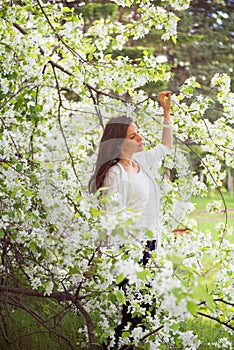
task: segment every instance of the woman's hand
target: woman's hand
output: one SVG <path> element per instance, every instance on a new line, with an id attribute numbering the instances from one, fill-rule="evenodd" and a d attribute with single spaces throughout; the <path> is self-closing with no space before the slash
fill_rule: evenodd
<path id="1" fill-rule="evenodd" d="M 159 93 L 158 96 L 159 101 L 164 110 L 164 122 L 169 124 L 170 123 L 171 123 L 170 115 L 171 101 L 171 91 L 163 91 Z"/>

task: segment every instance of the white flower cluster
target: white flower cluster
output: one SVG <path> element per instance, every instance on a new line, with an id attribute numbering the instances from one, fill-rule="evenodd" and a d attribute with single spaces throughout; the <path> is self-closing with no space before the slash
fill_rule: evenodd
<path id="1" fill-rule="evenodd" d="M 184 349 L 189 350 L 194 350 L 198 349 L 202 341 L 198 340 L 198 336 L 196 335 L 191 331 L 187 331 L 180 334 L 180 338 L 182 338 L 182 341 Z"/>
<path id="2" fill-rule="evenodd" d="M 169 0 L 169 1 L 167 0 L 167 3 L 168 4 L 170 4 L 174 9 L 178 11 L 187 9 L 188 8 L 189 8 L 191 0 Z M 162 0 L 162 1 L 166 1 L 166 0 Z"/>
<path id="3" fill-rule="evenodd" d="M 211 86 L 218 86 L 220 91 L 224 94 L 229 92 L 230 91 L 231 81 L 230 77 L 226 74 L 224 74 L 216 73 L 211 80 Z"/>
<path id="4" fill-rule="evenodd" d="M 180 91 L 184 97 L 185 97 L 189 98 L 193 96 L 193 92 L 195 88 L 199 88 L 200 86 L 200 84 L 196 81 L 196 77 L 191 77 L 187 79 L 186 79 L 182 86 L 181 85 Z"/>
<path id="5" fill-rule="evenodd" d="M 211 86 L 217 86 L 219 91 L 217 95 L 217 97 L 219 101 L 224 107 L 224 115 L 231 120 L 228 121 L 232 124 L 233 124 L 234 106 L 234 93 L 230 91 L 231 85 L 231 78 L 226 74 L 224 74 L 216 73 L 213 77 L 211 81 Z M 231 117 L 230 119 L 230 115 L 231 113 Z"/>
<path id="6" fill-rule="evenodd" d="M 133 40 L 137 40 L 144 37 L 149 33 L 150 29 L 143 25 L 143 23 L 141 23 L 137 25 L 134 36 L 133 35 Z"/>
<path id="7" fill-rule="evenodd" d="M 210 346 L 215 347 L 215 349 L 228 350 L 233 350 L 233 346 L 231 341 L 225 337 L 220 338 L 217 342 L 213 342 L 208 344 Z"/>
<path id="8" fill-rule="evenodd" d="M 214 201 L 210 202 L 206 205 L 206 209 L 208 213 L 213 214 L 218 212 L 222 212 L 224 209 L 224 204 L 223 202 L 219 200 L 220 201 L 216 200 L 212 200 Z"/>
<path id="9" fill-rule="evenodd" d="M 111 0 L 114 2 L 119 6 L 126 7 L 130 7 L 131 3 L 129 0 Z"/>
<path id="10" fill-rule="evenodd" d="M 167 40 L 171 37 L 177 37 L 177 26 L 178 18 L 173 16 L 173 18 L 171 15 L 166 26 L 165 27 L 166 33 L 162 34 L 161 38 L 162 38 L 163 41 Z"/>
<path id="11" fill-rule="evenodd" d="M 138 283 L 136 282 L 138 281 L 137 272 L 141 272 L 141 268 L 138 262 L 136 262 L 132 259 L 126 259 L 128 260 L 118 262 L 115 267 L 118 274 L 122 274 L 127 278 L 128 278 L 130 284 Z"/>
<path id="12" fill-rule="evenodd" d="M 203 159 L 204 165 L 205 163 L 204 171 L 204 175 L 206 175 L 207 183 L 209 183 L 214 188 L 218 186 L 218 187 L 222 184 L 222 180 L 225 178 L 226 172 L 224 169 L 222 172 L 221 165 L 222 167 L 221 162 L 215 155 L 207 154 Z"/>

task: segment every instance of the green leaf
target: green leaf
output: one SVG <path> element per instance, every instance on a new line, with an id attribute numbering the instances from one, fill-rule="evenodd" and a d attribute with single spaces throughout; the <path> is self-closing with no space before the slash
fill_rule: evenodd
<path id="1" fill-rule="evenodd" d="M 64 13 L 70 13 L 71 11 L 72 10 L 68 7 L 64 7 L 63 10 Z"/>
<path id="2" fill-rule="evenodd" d="M 44 290 L 43 286 L 39 286 L 38 289 L 37 289 L 39 293 L 42 293 Z"/>
<path id="3" fill-rule="evenodd" d="M 126 299 L 124 293 L 120 290 L 116 290 L 115 293 L 117 297 L 122 304 L 126 305 Z"/>
<path id="4" fill-rule="evenodd" d="M 196 314 L 198 310 L 198 305 L 195 303 L 191 301 L 188 301 L 187 304 L 188 311 L 193 314 Z"/>
<path id="5" fill-rule="evenodd" d="M 26 197 L 32 197 L 33 195 L 33 193 L 29 190 L 24 190 L 23 193 Z"/>
<path id="6" fill-rule="evenodd" d="M 111 293 L 109 294 L 108 295 L 108 300 L 112 302 L 113 303 L 117 302 L 116 301 L 116 295 L 112 293 Z"/>
<path id="7" fill-rule="evenodd" d="M 84 232 L 82 235 L 84 239 L 89 239 L 91 236 L 89 232 Z"/>
<path id="8" fill-rule="evenodd" d="M 122 334 L 122 338 L 126 338 L 130 336 L 131 333 L 128 331 L 124 331 Z"/>
<path id="9" fill-rule="evenodd" d="M 118 284 L 119 284 L 124 281 L 125 277 L 123 274 L 121 274 L 117 277 L 117 280 Z"/>
<path id="10" fill-rule="evenodd" d="M 192 297 L 198 300 L 202 300 L 204 295 L 206 291 L 204 287 L 205 286 L 197 285 L 199 286 L 195 286 L 192 293 Z"/>
<path id="11" fill-rule="evenodd" d="M 176 44 L 177 40 L 175 36 L 173 35 L 172 34 L 171 38 L 174 44 Z"/>
<path id="12" fill-rule="evenodd" d="M 204 301 L 205 300 L 208 307 L 212 310 L 214 310 L 216 306 L 214 301 L 212 295 L 210 295 L 207 291 L 204 297 Z"/>
<path id="13" fill-rule="evenodd" d="M 79 273 L 80 271 L 78 266 L 73 266 L 69 268 L 69 273 L 70 275 Z"/>
<path id="14" fill-rule="evenodd" d="M 151 240 L 154 238 L 154 235 L 152 231 L 148 230 L 146 232 L 147 237 Z"/>
<path id="15" fill-rule="evenodd" d="M 172 330 L 175 331 L 179 330 L 180 327 L 179 324 L 173 324 L 171 327 Z"/>
<path id="16" fill-rule="evenodd" d="M 205 286 L 201 285 L 197 285 L 193 290 L 192 297 L 200 301 L 205 301 L 207 306 L 212 310 L 215 308 L 215 304 L 213 298 L 208 292 Z"/>
<path id="17" fill-rule="evenodd" d="M 23 167 L 21 163 L 18 163 L 16 166 L 17 173 L 18 172 L 22 172 L 23 168 Z"/>
<path id="18" fill-rule="evenodd" d="M 0 238 L 1 240 L 4 236 L 4 230 L 3 232 L 2 228 L 0 228 Z"/>
<path id="19" fill-rule="evenodd" d="M 31 241 L 30 244 L 30 248 L 31 250 L 35 250 L 37 248 L 37 244 L 33 241 Z"/>
<path id="20" fill-rule="evenodd" d="M 37 181 L 36 175 L 32 174 L 30 176 L 30 183 L 35 184 Z"/>
<path id="21" fill-rule="evenodd" d="M 131 7 L 131 1 L 130 0 L 126 0 L 126 5 L 127 7 Z"/>
<path id="22" fill-rule="evenodd" d="M 91 209 L 90 207 L 90 212 L 93 217 L 96 217 L 100 215 L 100 210 L 99 210 L 94 207 L 92 207 Z"/>
<path id="23" fill-rule="evenodd" d="M 147 278 L 147 276 L 150 276 L 150 272 L 148 270 L 144 269 L 141 271 L 137 271 L 136 273 L 137 277 L 143 281 L 145 281 Z"/>

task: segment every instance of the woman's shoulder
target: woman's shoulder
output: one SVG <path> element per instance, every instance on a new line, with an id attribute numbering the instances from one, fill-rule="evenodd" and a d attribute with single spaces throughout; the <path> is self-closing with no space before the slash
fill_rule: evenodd
<path id="1" fill-rule="evenodd" d="M 119 164 L 117 163 L 114 165 L 110 167 L 112 168 L 109 168 L 108 173 L 109 174 L 120 174 L 121 172 L 121 168 Z"/>
<path id="2" fill-rule="evenodd" d="M 106 174 L 106 179 L 112 179 L 117 178 L 121 176 L 121 168 L 118 163 L 114 165 L 110 168 L 109 169 Z"/>
<path id="3" fill-rule="evenodd" d="M 111 185 L 116 184 L 120 181 L 121 177 L 121 169 L 119 165 L 117 163 L 110 168 L 106 174 L 104 182 L 104 185 L 107 186 Z"/>

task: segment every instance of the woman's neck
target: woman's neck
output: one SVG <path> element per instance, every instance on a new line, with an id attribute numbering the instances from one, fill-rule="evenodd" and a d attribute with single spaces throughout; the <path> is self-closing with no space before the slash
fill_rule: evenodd
<path id="1" fill-rule="evenodd" d="M 131 158 L 121 157 L 119 161 L 121 165 L 125 168 L 126 171 L 132 173 L 138 173 L 139 171 L 139 165 L 135 162 L 133 158 Z"/>

